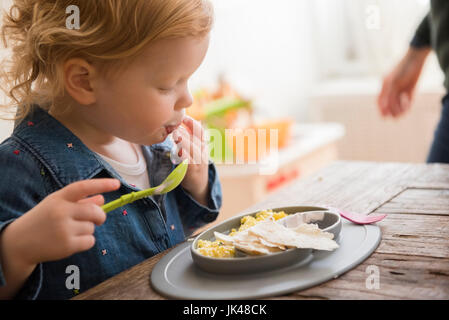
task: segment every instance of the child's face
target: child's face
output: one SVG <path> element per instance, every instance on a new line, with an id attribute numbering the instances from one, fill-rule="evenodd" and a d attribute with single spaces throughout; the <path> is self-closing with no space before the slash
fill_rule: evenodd
<path id="1" fill-rule="evenodd" d="M 159 41 L 147 47 L 141 55 L 125 70 L 115 79 L 99 79 L 95 82 L 96 100 L 94 114 L 90 113 L 90 121 L 94 121 L 97 128 L 109 134 L 134 143 L 145 145 L 150 145 L 164 141 L 174 125 L 180 124 L 185 109 L 192 104 L 192 97 L 188 88 L 188 79 L 201 64 L 206 54 L 209 42 L 209 37 L 201 38 L 186 38 L 165 40 Z"/>

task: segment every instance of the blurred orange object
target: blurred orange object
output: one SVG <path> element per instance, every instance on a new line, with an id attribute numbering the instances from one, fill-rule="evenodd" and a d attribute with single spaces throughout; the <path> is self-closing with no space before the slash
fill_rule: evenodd
<path id="1" fill-rule="evenodd" d="M 292 118 L 282 118 L 278 119 L 268 120 L 259 121 L 254 124 L 257 129 L 266 129 L 268 134 L 269 131 L 270 133 L 270 129 L 274 129 L 278 131 L 278 146 L 280 149 L 286 147 L 290 141 L 291 137 L 291 128 L 294 122 Z M 267 149 L 268 147 L 270 145 L 267 145 Z"/>
<path id="2" fill-rule="evenodd" d="M 291 128 L 294 121 L 288 117 L 283 119 L 267 120 L 255 123 L 250 127 L 242 129 L 234 129 L 231 135 L 227 136 L 227 143 L 232 145 L 232 149 L 234 154 L 234 160 L 245 163 L 254 163 L 273 152 L 272 148 L 282 149 L 289 144 L 291 137 Z M 277 144 L 270 140 L 275 139 L 276 135 L 271 136 L 271 130 L 276 130 L 277 134 Z M 265 140 L 265 146 L 263 149 L 263 141 L 258 142 L 261 138 Z M 261 147 L 259 150 L 259 142 Z"/>
<path id="3" fill-rule="evenodd" d="M 245 101 L 245 103 L 240 103 L 239 106 L 241 107 L 250 108 L 250 103 L 245 99 L 226 81 L 223 76 L 219 76 L 219 86 L 214 90 L 206 88 L 200 89 L 193 93 L 193 102 L 191 106 L 186 109 L 186 114 L 197 120 L 207 120 L 204 118 L 208 117 L 208 107 L 211 107 L 213 102 L 219 100 L 223 98 L 234 98 L 234 100 L 238 100 Z M 235 108 L 235 103 L 232 107 Z"/>
<path id="4" fill-rule="evenodd" d="M 201 103 L 195 100 L 194 100 L 191 106 L 190 107 L 186 109 L 186 115 L 187 115 L 197 120 L 202 121 L 205 117 L 205 111 Z"/>

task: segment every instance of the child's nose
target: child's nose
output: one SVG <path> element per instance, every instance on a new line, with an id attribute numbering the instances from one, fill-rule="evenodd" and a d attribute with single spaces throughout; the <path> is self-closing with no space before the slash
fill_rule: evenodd
<path id="1" fill-rule="evenodd" d="M 193 98 L 189 90 L 185 90 L 183 95 L 179 98 L 175 106 L 175 109 L 178 110 L 187 108 L 191 106 L 193 102 Z"/>

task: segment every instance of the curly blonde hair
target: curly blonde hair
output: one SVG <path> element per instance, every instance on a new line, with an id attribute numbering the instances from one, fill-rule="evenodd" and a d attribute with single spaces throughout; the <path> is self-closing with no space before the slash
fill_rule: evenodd
<path id="1" fill-rule="evenodd" d="M 207 35 L 211 31 L 213 20 L 213 8 L 208 0 L 14 0 L 9 12 L 4 12 L 3 23 L 1 33 L 4 46 L 13 50 L 10 58 L 2 62 L 1 86 L 11 103 L 2 105 L 2 109 L 14 107 L 16 114 L 12 120 L 21 121 L 31 110 L 33 104 L 38 104 L 47 111 L 53 108 L 58 99 L 65 96 L 62 66 L 64 62 L 73 57 L 81 58 L 97 66 L 103 76 L 115 76 L 141 52 L 145 46 L 157 40 L 190 36 L 199 37 Z M 73 5 L 79 7 L 80 29 L 70 29 L 66 27 L 66 21 L 69 16 L 65 9 Z"/>

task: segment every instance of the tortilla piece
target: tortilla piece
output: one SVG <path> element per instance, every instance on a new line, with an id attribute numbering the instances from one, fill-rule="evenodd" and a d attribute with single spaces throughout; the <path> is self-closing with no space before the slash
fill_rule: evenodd
<path id="1" fill-rule="evenodd" d="M 329 239 L 333 239 L 334 235 L 331 233 L 322 231 L 316 224 L 309 224 L 305 223 L 291 229 L 297 233 L 308 234 L 312 236 L 320 236 L 325 237 Z"/>
<path id="2" fill-rule="evenodd" d="M 330 251 L 339 247 L 337 243 L 332 239 L 333 235 L 322 231 L 315 225 L 301 225 L 296 228 L 292 229 L 287 228 L 271 220 L 267 220 L 261 222 L 254 226 L 248 229 L 249 233 L 272 243 L 288 247 L 305 248 L 310 248 L 318 250 L 323 250 Z"/>
<path id="3" fill-rule="evenodd" d="M 227 245 L 234 245 L 238 249 L 246 253 L 253 255 L 267 254 L 281 251 L 281 249 L 276 245 L 265 241 L 265 243 L 261 243 L 260 239 L 257 237 L 248 233 L 247 230 L 245 230 L 233 236 L 226 235 L 218 232 L 214 232 L 215 238 L 220 241 Z"/>
<path id="4" fill-rule="evenodd" d="M 296 233 L 291 230 L 271 221 L 263 221 L 249 229 L 247 231 L 257 237 L 278 245 L 283 245 L 289 247 L 296 247 L 297 243 L 296 238 Z"/>
<path id="5" fill-rule="evenodd" d="M 267 247 L 258 242 L 235 242 L 234 244 L 235 248 L 240 250 L 251 255 L 264 255 L 272 253 L 281 251 L 279 248 Z"/>
<path id="6" fill-rule="evenodd" d="M 273 243 L 270 242 L 265 240 L 265 239 L 259 237 L 258 239 L 260 243 L 268 247 L 277 248 L 279 248 L 281 250 L 286 250 L 286 248 L 285 246 Z"/>
<path id="7" fill-rule="evenodd" d="M 337 243 L 333 240 L 333 234 L 320 230 L 316 224 L 301 224 L 294 228 L 288 228 L 278 223 L 272 218 L 266 219 L 247 229 L 239 232 L 233 236 L 226 235 L 218 232 L 214 232 L 215 239 L 222 241 L 226 245 L 233 245 L 237 249 L 242 251 L 248 254 L 255 255 L 267 254 L 284 250 L 291 248 L 309 248 L 319 250 L 325 250 L 330 251 L 339 247 Z"/>
<path id="8" fill-rule="evenodd" d="M 217 232 L 213 232 L 216 239 L 221 241 L 225 243 L 226 244 L 232 245 L 236 243 L 237 242 L 246 242 L 257 241 L 258 243 L 258 238 L 250 235 L 248 234 L 247 230 L 245 230 L 238 233 L 233 236 L 226 235 L 222 233 Z"/>
<path id="9" fill-rule="evenodd" d="M 226 245 L 233 245 L 234 243 L 234 237 L 232 236 L 226 235 L 222 233 L 216 232 L 214 232 L 214 237 L 215 235 L 216 240 L 218 240 L 222 242 Z"/>
<path id="10" fill-rule="evenodd" d="M 248 232 L 248 229 L 238 233 L 234 237 L 234 245 L 236 248 L 251 254 L 257 253 L 262 254 L 268 254 L 273 252 L 277 252 L 281 250 L 275 245 L 268 246 L 262 243 L 258 237 Z"/>

